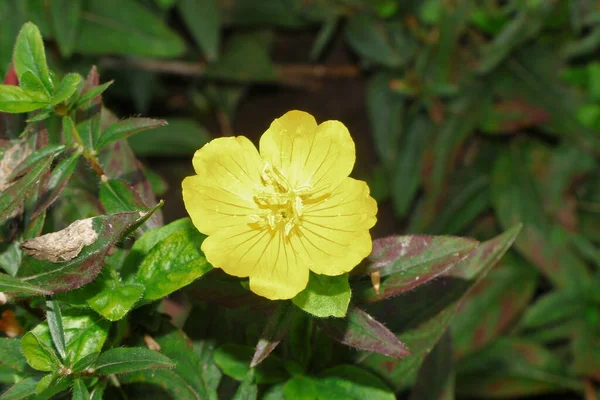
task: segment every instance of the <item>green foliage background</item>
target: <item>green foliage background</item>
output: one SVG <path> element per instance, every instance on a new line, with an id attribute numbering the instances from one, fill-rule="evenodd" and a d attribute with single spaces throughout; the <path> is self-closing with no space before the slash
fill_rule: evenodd
<path id="1" fill-rule="evenodd" d="M 8 75 L 16 37 L 26 20 L 34 22 L 45 39 L 47 62 L 66 94 L 46 83 L 47 71 L 33 71 L 30 87 L 43 89 L 46 97 L 28 99 L 47 128 L 52 147 L 12 175 L 24 177 L 3 193 L 0 211 L 7 219 L 26 195 L 14 185 L 32 186 L 57 158 L 45 202 L 35 197 L 27 200 L 21 240 L 61 229 L 76 219 L 93 217 L 100 239 L 68 266 L 73 271 L 101 255 L 100 276 L 78 276 L 84 287 L 62 293 L 64 277 L 35 280 L 42 266 L 23 255 L 17 245 L 4 243 L 0 257 L 2 291 L 16 283 L 8 278 L 18 276 L 21 295 L 60 293 L 50 300 L 8 304 L 28 333 L 22 340 L 37 352 L 33 360 L 9 339 L 0 340 L 0 383 L 12 388 L 0 398 L 47 398 L 59 392 L 77 399 L 117 396 L 160 398 L 371 399 L 408 398 L 413 399 L 512 398 L 553 394 L 562 399 L 590 397 L 600 381 L 600 137 L 600 6 L 593 0 L 0 0 L 0 78 Z M 213 272 L 191 244 L 203 240 L 185 219 L 165 226 L 157 199 L 164 196 L 166 222 L 185 214 L 179 205 L 179 180 L 190 172 L 190 154 L 213 137 L 232 134 L 259 135 L 283 107 L 305 109 L 321 120 L 338 118 L 347 123 L 359 146 L 358 176 L 368 181 L 381 209 L 375 237 L 390 234 L 458 235 L 478 239 L 482 244 L 456 238 L 421 239 L 429 251 L 408 260 L 396 257 L 381 271 L 381 294 L 375 293 L 368 278 L 351 278 L 353 305 L 346 320 L 313 318 L 286 304 L 273 310 L 232 280 Z M 5 118 L 2 127 L 4 153 L 23 161 L 10 147 L 17 142 L 24 121 Z M 97 65 L 101 83 L 116 79 L 102 100 L 113 112 L 93 110 L 95 100 L 83 96 L 99 84 L 91 65 Z M 280 347 L 256 368 L 248 368 L 257 342 L 267 348 L 288 333 Z M 79 131 L 86 152 L 62 153 L 75 142 L 52 141 L 62 131 Z M 98 374 L 62 375 L 55 370 L 67 354 L 82 372 L 92 365 Z M 170 285 L 159 268 L 169 254 L 179 275 Z M 89 167 L 81 168 L 81 161 L 95 158 L 110 180 L 100 182 Z M 135 244 L 108 251 L 136 227 Z M 514 238 L 516 223 L 524 224 L 512 250 L 492 268 Z M 138 112 L 162 117 L 170 124 L 146 118 L 118 119 Z M 394 258 L 383 251 L 363 268 L 374 273 L 377 260 Z M 207 273 L 166 302 L 156 301 Z M 404 352 L 396 337 L 412 351 L 409 357 L 393 359 Z M 155 212 L 150 219 L 139 221 L 139 210 Z M 51 312 L 41 325 L 35 309 Z M 36 150 L 40 147 L 31 136 L 23 142 Z M 3 237 L 14 235 L 15 228 L 5 224 Z M 120 345 L 141 346 L 121 355 Z M 400 245 L 392 240 L 380 243 L 383 249 Z M 365 311 L 386 325 L 372 325 Z M 337 341 L 362 349 L 357 354 Z M 373 343 L 366 339 L 372 331 L 379 335 Z M 176 317 L 171 325 L 160 311 Z M 83 84 L 71 72 L 89 77 Z M 44 379 L 29 367 L 49 373 Z M 33 222 L 42 213 L 47 218 L 37 225 Z M 122 387 L 115 389 L 116 373 Z"/>

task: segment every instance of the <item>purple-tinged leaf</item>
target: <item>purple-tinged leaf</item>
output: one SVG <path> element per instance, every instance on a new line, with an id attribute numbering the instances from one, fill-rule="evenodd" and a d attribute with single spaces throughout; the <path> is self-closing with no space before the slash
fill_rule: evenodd
<path id="1" fill-rule="evenodd" d="M 96 241 L 82 249 L 78 256 L 68 261 L 55 263 L 30 257 L 25 257 L 19 273 L 22 280 L 35 285 L 43 286 L 46 290 L 56 293 L 75 289 L 88 283 L 96 277 L 104 265 L 104 260 L 111 247 L 120 239 L 123 232 L 138 220 L 139 214 L 134 212 L 95 217 L 92 220 L 92 226 L 97 235 Z"/>
<path id="2" fill-rule="evenodd" d="M 384 322 L 411 351 L 411 355 L 396 361 L 374 353 L 366 355 L 359 363 L 378 373 L 397 390 L 404 388 L 413 383 L 420 365 L 450 324 L 459 303 L 475 284 L 480 282 L 511 246 L 521 230 L 521 225 L 517 225 L 500 235 L 481 244 L 472 255 L 431 282 L 401 296 L 391 298 L 379 304 L 370 306 L 366 309 L 377 319 Z"/>
<path id="3" fill-rule="evenodd" d="M 0 222 L 3 222 L 10 218 L 14 211 L 22 202 L 33 187 L 42 178 L 43 174 L 49 170 L 54 156 L 51 154 L 39 161 L 35 167 L 30 170 L 27 174 L 15 183 L 13 184 L 0 195 Z"/>
<path id="4" fill-rule="evenodd" d="M 112 213 L 132 211 L 147 211 L 149 208 L 130 184 L 120 179 L 109 179 L 102 182 L 101 181 L 99 197 L 103 207 L 107 213 Z"/>
<path id="5" fill-rule="evenodd" d="M 257 344 L 250 366 L 252 369 L 258 365 L 278 346 L 280 342 L 290 329 L 292 320 L 297 314 L 296 308 L 292 306 L 289 302 L 286 301 L 279 304 L 273 314 L 269 319 L 267 324 L 264 329 Z"/>
<path id="6" fill-rule="evenodd" d="M 58 198 L 76 169 L 78 162 L 81 156 L 81 152 L 75 152 L 63 160 L 54 168 L 49 177 L 37 203 L 35 209 L 30 218 L 34 219 L 54 203 L 54 201 Z"/>
<path id="7" fill-rule="evenodd" d="M 342 343 L 355 348 L 374 352 L 391 357 L 398 358 L 408 356 L 410 353 L 406 346 L 387 328 L 368 314 L 355 306 L 351 305 L 345 318 L 336 318 L 318 319 L 317 323 L 329 336 Z"/>
<path id="8" fill-rule="evenodd" d="M 452 237 L 416 236 L 405 236 L 403 237 L 391 237 L 380 240 L 375 248 L 377 252 L 370 256 L 370 261 L 374 261 L 372 270 L 378 271 L 383 278 L 377 291 L 369 281 L 360 281 L 353 285 L 354 301 L 358 303 L 373 303 L 411 290 L 437 277 L 469 256 L 478 243 L 474 240 Z"/>
<path id="9" fill-rule="evenodd" d="M 26 173 L 32 168 L 41 160 L 51 155 L 55 157 L 59 155 L 66 149 L 65 145 L 50 145 L 42 148 L 36 151 L 31 154 L 24 160 L 15 167 L 7 178 L 7 183 Z"/>
<path id="10" fill-rule="evenodd" d="M 96 149 L 101 149 L 109 144 L 128 137 L 139 132 L 167 125 L 167 121 L 147 118 L 130 118 L 110 125 L 101 135 L 96 144 Z"/>
<path id="11" fill-rule="evenodd" d="M 473 239 L 449 236 L 406 235 L 408 236 L 391 236 L 374 240 L 372 253 L 368 258 L 364 268 L 357 268 L 359 272 L 368 274 L 379 271 L 382 277 L 405 271 L 421 265 L 435 265 L 441 263 L 449 257 L 454 261 L 456 253 L 468 251 L 476 247 L 480 243 Z"/>

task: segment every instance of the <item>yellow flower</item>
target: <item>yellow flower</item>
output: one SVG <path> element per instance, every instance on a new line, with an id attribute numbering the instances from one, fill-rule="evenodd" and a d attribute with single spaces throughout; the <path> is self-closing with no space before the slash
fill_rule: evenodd
<path id="1" fill-rule="evenodd" d="M 227 274 L 239 277 L 249 277 L 250 289 L 257 294 L 273 300 L 293 298 L 308 285 L 309 270 L 319 274 L 334 276 L 348 272 L 372 251 L 372 242 L 369 230 L 376 222 L 377 204 L 369 194 L 367 183 L 347 177 L 355 164 L 355 145 L 347 129 L 340 121 L 327 121 L 319 125 L 310 114 L 300 111 L 291 111 L 274 121 L 260 139 L 260 154 L 252 143 L 244 136 L 215 139 L 196 152 L 193 159 L 196 175 L 185 178 L 182 185 L 185 207 L 198 230 L 208 236 L 202 244 L 202 249 L 208 260 L 214 267 L 223 269 Z"/>

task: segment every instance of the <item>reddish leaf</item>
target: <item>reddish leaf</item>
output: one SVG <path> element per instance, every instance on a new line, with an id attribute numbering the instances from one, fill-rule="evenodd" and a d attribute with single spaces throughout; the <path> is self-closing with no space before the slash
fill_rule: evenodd
<path id="1" fill-rule="evenodd" d="M 423 360 L 446 330 L 454 315 L 458 303 L 476 283 L 480 282 L 511 246 L 521 229 L 521 225 L 517 225 L 497 237 L 481 244 L 472 255 L 431 282 L 405 294 L 368 307 L 367 311 L 383 322 L 398 335 L 398 338 L 412 350 L 412 354 L 400 360 L 391 360 L 377 354 L 370 354 L 360 363 L 377 372 L 399 391 L 412 383 Z"/>
<path id="2" fill-rule="evenodd" d="M 336 318 L 318 319 L 317 323 L 329 336 L 342 343 L 355 348 L 375 352 L 387 356 L 397 358 L 408 356 L 410 353 L 406 346 L 387 328 L 368 314 L 355 306 L 351 305 L 345 318 Z"/>

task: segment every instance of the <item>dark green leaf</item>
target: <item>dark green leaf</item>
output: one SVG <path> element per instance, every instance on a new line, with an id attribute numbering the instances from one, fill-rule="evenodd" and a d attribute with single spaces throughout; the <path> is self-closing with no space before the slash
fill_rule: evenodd
<path id="1" fill-rule="evenodd" d="M 295 308 L 291 306 L 288 301 L 278 304 L 277 308 L 270 318 L 261 335 L 256 347 L 250 366 L 252 368 L 256 367 L 259 364 L 276 348 L 282 339 L 287 333 L 290 328 L 290 324 L 292 321 L 298 314 L 294 312 Z"/>
<path id="2" fill-rule="evenodd" d="M 382 324 L 360 309 L 354 306 L 351 306 L 346 317 L 342 319 L 333 318 L 318 320 L 318 324 L 329 336 L 342 343 L 355 348 L 374 352 L 396 358 L 400 358 L 411 354 L 404 344 L 388 329 Z"/>
<path id="3" fill-rule="evenodd" d="M 35 390 L 37 385 L 37 381 L 34 377 L 29 377 L 21 380 L 11 387 L 0 396 L 0 400 L 19 400 L 27 398 L 35 394 Z"/>
<path id="4" fill-rule="evenodd" d="M 185 50 L 185 43 L 178 35 L 168 28 L 166 24 L 158 17 L 136 2 L 123 2 L 119 0 L 92 0 L 87 3 L 86 11 L 83 15 L 75 51 L 85 54 L 104 54 L 109 53 L 130 56 L 155 57 L 175 57 L 181 55 Z"/>
<path id="5" fill-rule="evenodd" d="M 208 66 L 206 70 L 206 75 L 211 78 L 229 81 L 242 82 L 275 82 L 277 79 L 277 73 L 272 63 L 266 46 L 264 42 L 264 36 L 260 33 L 239 33 L 230 39 L 227 47 L 218 61 Z M 249 64 L 247 60 L 253 60 Z"/>
<path id="6" fill-rule="evenodd" d="M 214 351 L 214 361 L 219 367 L 225 375 L 229 376 L 239 381 L 243 381 L 250 369 L 249 365 L 253 356 L 254 350 L 252 347 L 234 344 L 225 344 Z M 281 359 L 275 355 L 271 355 L 260 364 L 255 370 L 256 383 L 272 383 L 284 381 L 288 376 Z"/>
<path id="7" fill-rule="evenodd" d="M 310 59 L 314 61 L 318 60 L 324 50 L 332 40 L 339 24 L 339 20 L 338 16 L 332 16 L 325 21 L 322 25 L 316 38 L 313 44 L 310 54 Z"/>
<path id="8" fill-rule="evenodd" d="M 179 0 L 177 5 L 181 16 L 186 24 L 186 26 L 193 36 L 194 39 L 210 63 L 218 58 L 221 23 L 219 5 L 217 0 L 205 0 L 201 1 L 189 0 Z"/>
<path id="9" fill-rule="evenodd" d="M 50 5 L 50 10 L 54 28 L 54 33 L 58 43 L 61 55 L 66 58 L 70 57 L 77 41 L 77 35 L 82 12 L 83 0 L 53 0 Z"/>
<path id="10" fill-rule="evenodd" d="M 22 84 L 24 74 L 28 74 L 43 91 L 47 96 L 54 92 L 54 85 L 51 79 L 46 60 L 44 46 L 40 32 L 36 25 L 30 22 L 26 22 L 23 26 L 20 31 L 15 44 L 13 59 L 13 66 Z"/>
<path id="11" fill-rule="evenodd" d="M 54 155 L 50 154 L 42 159 L 23 177 L 13 184 L 0 195 L 0 222 L 4 222 L 11 216 L 14 211 L 21 203 L 32 189 L 39 181 L 44 173 L 46 173 L 50 168 Z"/>
<path id="12" fill-rule="evenodd" d="M 0 111 L 10 113 L 24 113 L 42 108 L 50 104 L 49 98 L 44 95 L 37 93 L 23 90 L 21 87 L 6 85 L 0 85 Z"/>
<path id="13" fill-rule="evenodd" d="M 66 359 L 66 347 L 65 343 L 64 330 L 62 322 L 62 316 L 58 302 L 55 300 L 50 300 L 46 302 L 47 311 L 46 312 L 46 317 L 51 337 L 55 348 L 63 361 Z"/>
<path id="14" fill-rule="evenodd" d="M 74 372 L 80 372 L 85 370 L 91 367 L 95 362 L 99 356 L 101 352 L 95 352 L 87 355 L 81 358 L 81 359 L 74 363 L 72 368 Z"/>
<path id="15" fill-rule="evenodd" d="M 76 91 L 82 79 L 80 75 L 74 73 L 70 73 L 65 75 L 61 82 L 58 84 L 51 100 L 51 105 L 55 105 L 60 103 L 70 98 Z"/>
<path id="16" fill-rule="evenodd" d="M 200 248 L 205 237 L 194 228 L 174 232 L 166 238 L 156 244 L 142 262 L 137 273 L 136 282 L 142 284 L 147 287 L 143 299 L 152 300 L 159 299 L 189 284 L 212 269 Z"/>
<path id="17" fill-rule="evenodd" d="M 165 125 L 168 123 L 163 120 L 158 120 L 147 118 L 131 118 L 117 122 L 110 126 L 102 133 L 95 146 L 97 149 L 101 149 L 107 145 L 114 142 L 128 137 L 142 131 L 157 128 Z"/>
<path id="18" fill-rule="evenodd" d="M 558 325 L 567 324 L 569 320 L 575 319 L 583 314 L 585 307 L 585 301 L 582 296 L 568 290 L 555 290 L 540 297 L 532 304 L 528 307 L 519 323 L 519 327 L 525 330 L 529 330 L 538 329 L 542 330 L 550 328 L 553 325 Z"/>
<path id="19" fill-rule="evenodd" d="M 73 391 L 72 400 L 89 400 L 90 398 L 90 394 L 83 380 L 79 379 L 76 379 L 73 387 Z"/>
<path id="20" fill-rule="evenodd" d="M 281 399 L 315 400 L 319 400 L 319 394 L 317 383 L 313 378 L 300 375 L 296 375 L 285 383 Z"/>
<path id="21" fill-rule="evenodd" d="M 452 342 L 450 334 L 447 331 L 434 348 L 425 359 L 421 368 L 415 385 L 411 393 L 410 400 L 447 400 L 454 399 L 454 375 L 452 359 Z"/>
<path id="22" fill-rule="evenodd" d="M 41 285 L 46 289 L 55 293 L 75 289 L 88 283 L 96 277 L 104 264 L 104 259 L 110 249 L 120 238 L 123 232 L 134 223 L 139 217 L 138 213 L 123 213 L 96 217 L 92 219 L 92 227 L 98 238 L 91 244 L 83 248 L 77 257 L 64 262 L 56 263 L 36 259 L 32 257 L 26 257 L 19 273 L 23 280 L 33 284 Z"/>
<path id="23" fill-rule="evenodd" d="M 169 358 L 155 351 L 144 348 L 115 348 L 101 354 L 98 358 L 94 366 L 96 372 L 103 375 L 118 374 L 148 369 L 167 368 L 173 368 L 175 365 Z"/>
<path id="24" fill-rule="evenodd" d="M 68 183 L 76 168 L 79 160 L 81 156 L 81 152 L 74 152 L 68 157 L 62 160 L 53 170 L 48 179 L 44 188 L 44 191 L 38 200 L 35 209 L 30 218 L 34 219 L 38 216 L 54 203 Z"/>
<path id="25" fill-rule="evenodd" d="M 292 302 L 301 309 L 317 317 L 334 317 L 341 318 L 345 316 L 350 302 L 351 292 L 348 280 L 348 274 L 344 274 L 337 276 L 333 276 L 319 275 L 311 272 L 308 284 L 306 288 L 292 299 Z"/>
<path id="26" fill-rule="evenodd" d="M 401 23 L 397 22 L 383 22 L 366 13 L 356 13 L 348 22 L 346 26 L 345 33 L 346 38 L 351 47 L 361 56 L 367 60 L 389 67 L 398 67 L 403 65 L 412 57 L 415 48 L 414 44 L 406 34 Z"/>
<path id="27" fill-rule="evenodd" d="M 0 338 L 0 353 L 2 356 L 0 359 L 0 364 L 7 366 L 13 370 L 19 372 L 24 372 L 27 368 L 27 361 L 23 354 L 21 350 L 20 339 Z"/>
<path id="28" fill-rule="evenodd" d="M 458 311 L 452 323 L 452 329 L 454 353 L 456 358 L 463 356 L 487 345 L 509 329 L 518 317 L 528 305 L 534 294 L 537 285 L 538 275 L 532 266 L 513 252 L 508 252 L 501 261 L 471 292 L 462 302 Z"/>
<path id="29" fill-rule="evenodd" d="M 170 118 L 167 125 L 154 129 L 151 134 L 134 136 L 129 138 L 128 141 L 136 155 L 145 157 L 152 156 L 187 156 L 192 154 L 199 149 L 210 140 L 210 134 L 205 128 L 196 121 L 191 119 L 175 118 Z"/>
<path id="30" fill-rule="evenodd" d="M 29 365 L 36 370 L 48 372 L 57 371 L 61 364 L 56 355 L 47 344 L 43 343 L 34 333 L 29 332 L 23 336 L 21 340 L 21 347 L 24 355 Z"/>

